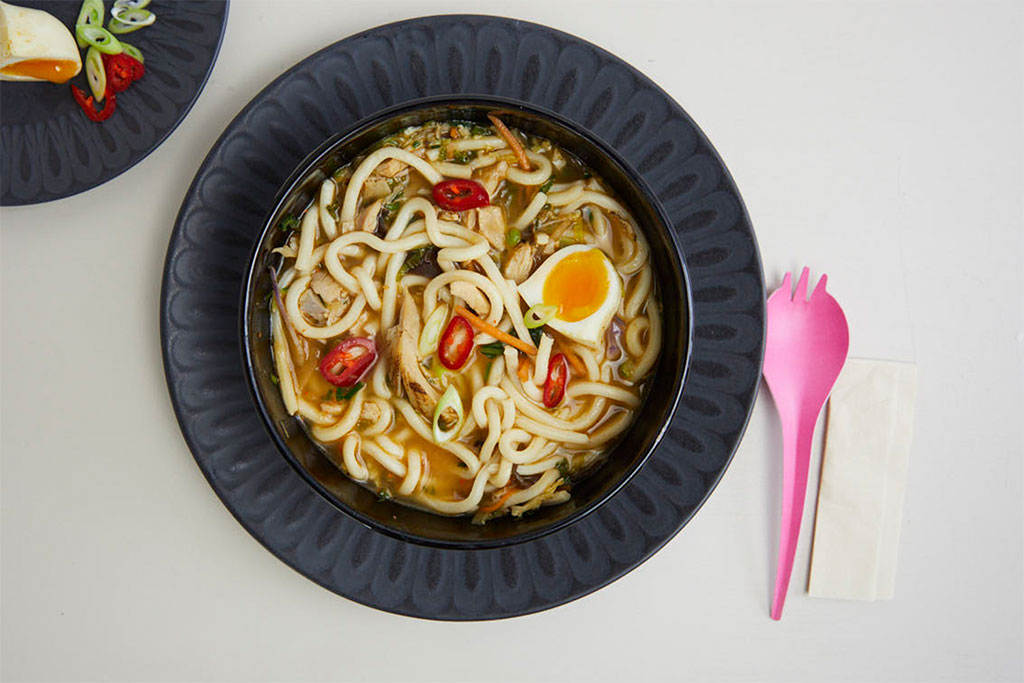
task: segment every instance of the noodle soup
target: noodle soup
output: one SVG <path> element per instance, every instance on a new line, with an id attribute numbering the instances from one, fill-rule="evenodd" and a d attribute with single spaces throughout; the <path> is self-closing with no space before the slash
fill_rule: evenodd
<path id="1" fill-rule="evenodd" d="M 386 138 L 325 180 L 315 201 L 300 215 L 283 217 L 279 226 L 289 233 L 275 250 L 284 261 L 273 275 L 277 292 L 271 311 L 272 352 L 282 401 L 340 470 L 384 497 L 444 515 L 470 515 L 478 523 L 506 513 L 518 517 L 539 507 L 570 500 L 573 483 L 599 465 L 633 421 L 652 376 L 661 345 L 661 309 L 647 245 L 633 218 L 596 175 L 575 158 L 546 139 L 520 134 L 493 117 L 491 127 L 448 120 L 413 126 Z"/>

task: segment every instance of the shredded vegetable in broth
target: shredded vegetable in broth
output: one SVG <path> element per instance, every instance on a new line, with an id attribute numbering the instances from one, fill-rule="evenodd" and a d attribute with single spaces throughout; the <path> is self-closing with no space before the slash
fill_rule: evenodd
<path id="1" fill-rule="evenodd" d="M 277 294 L 271 308 L 272 340 L 277 382 L 285 405 L 343 472 L 387 498 L 445 515 L 471 515 L 477 523 L 505 514 L 516 516 L 570 499 L 573 481 L 598 466 L 635 418 L 661 347 L 661 310 L 646 243 L 633 218 L 598 178 L 578 160 L 546 139 L 521 134 L 492 116 L 490 126 L 458 122 L 434 122 L 406 129 L 385 139 L 323 182 L 316 200 L 300 215 L 281 219 L 283 267 L 274 273 Z"/>

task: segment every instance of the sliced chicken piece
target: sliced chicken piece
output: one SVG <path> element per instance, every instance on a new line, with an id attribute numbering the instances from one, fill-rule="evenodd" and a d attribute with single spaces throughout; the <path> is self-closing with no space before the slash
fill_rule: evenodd
<path id="1" fill-rule="evenodd" d="M 393 178 L 408 167 L 405 163 L 397 159 L 390 159 L 377 166 L 373 173 L 388 178 Z"/>
<path id="2" fill-rule="evenodd" d="M 490 303 L 486 296 L 475 286 L 467 282 L 457 281 L 451 283 L 450 288 L 451 293 L 465 301 L 468 307 L 480 317 L 486 317 L 490 310 Z"/>
<path id="3" fill-rule="evenodd" d="M 504 210 L 499 206 L 488 206 L 476 209 L 477 217 L 477 231 L 480 232 L 495 249 L 499 250 L 504 249 L 506 225 L 504 214 Z"/>
<path id="4" fill-rule="evenodd" d="M 462 212 L 462 218 L 463 224 L 466 228 L 470 230 L 474 230 L 476 226 L 477 222 L 477 212 L 473 210 Z"/>
<path id="5" fill-rule="evenodd" d="M 504 276 L 513 280 L 518 284 L 526 280 L 529 276 L 533 269 L 534 263 L 534 256 L 537 249 L 536 245 L 528 242 L 522 242 L 511 253 L 504 267 Z"/>
<path id="6" fill-rule="evenodd" d="M 505 178 L 509 169 L 508 163 L 504 161 L 499 162 L 478 170 L 476 180 L 482 185 L 491 197 L 496 193 L 500 184 Z"/>
<path id="7" fill-rule="evenodd" d="M 381 415 L 381 408 L 375 403 L 366 401 L 362 405 L 359 420 L 359 422 L 367 425 L 372 424 L 379 420 Z"/>
<path id="8" fill-rule="evenodd" d="M 328 305 L 343 298 L 344 291 L 343 287 L 325 270 L 321 268 L 315 271 L 312 276 L 310 282 L 310 289 L 319 296 L 324 303 Z"/>
<path id="9" fill-rule="evenodd" d="M 417 353 L 417 347 L 421 325 L 419 311 L 410 294 L 406 293 L 403 300 L 398 325 L 387 332 L 387 340 L 389 359 L 388 375 L 393 388 L 402 387 L 413 407 L 431 423 L 439 396 L 438 392 L 430 385 L 423 373 Z M 459 417 L 453 408 L 449 408 L 440 415 L 439 426 L 444 430 L 452 429 Z"/>
<path id="10" fill-rule="evenodd" d="M 537 251 L 537 246 L 528 242 L 520 242 L 518 246 L 513 250 L 505 264 L 505 276 L 510 280 L 514 280 L 517 285 L 527 279 L 534 268 L 534 255 Z"/>
<path id="11" fill-rule="evenodd" d="M 402 379 L 400 371 L 399 356 L 399 343 L 402 335 L 400 327 L 396 325 L 390 328 L 382 333 L 384 354 L 382 357 L 386 364 L 386 380 L 389 386 L 400 395 L 402 391 Z"/>
<path id="12" fill-rule="evenodd" d="M 367 232 L 375 232 L 377 228 L 377 223 L 384 201 L 383 199 L 377 199 L 361 211 L 356 217 L 356 229 Z"/>
<path id="13" fill-rule="evenodd" d="M 310 324 L 319 325 L 324 325 L 328 317 L 330 312 L 320 297 L 312 291 L 307 289 L 299 298 L 298 305 L 300 311 Z"/>
<path id="14" fill-rule="evenodd" d="M 325 324 L 329 326 L 334 324 L 338 320 L 342 318 L 349 308 L 349 302 L 347 294 L 344 298 L 333 301 L 328 306 L 328 312 L 327 319 Z"/>
<path id="15" fill-rule="evenodd" d="M 363 197 L 370 200 L 385 197 L 390 194 L 391 190 L 386 179 L 372 174 L 366 181 L 363 187 Z"/>
<path id="16" fill-rule="evenodd" d="M 555 250 L 555 244 L 548 234 L 539 232 L 534 234 L 534 241 L 540 249 L 540 253 L 545 256 L 550 255 Z"/>

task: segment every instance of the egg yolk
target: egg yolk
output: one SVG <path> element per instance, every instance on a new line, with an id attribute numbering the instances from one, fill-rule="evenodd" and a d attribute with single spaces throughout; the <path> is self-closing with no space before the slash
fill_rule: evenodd
<path id="1" fill-rule="evenodd" d="M 49 81 L 55 83 L 64 83 L 78 73 L 78 67 L 76 62 L 68 60 L 42 59 L 31 59 L 15 63 L 2 68 L 0 72 L 10 75 L 34 78 Z"/>
<path id="2" fill-rule="evenodd" d="M 577 322 L 595 313 L 606 298 L 609 290 L 609 278 L 604 256 L 598 248 L 573 253 L 567 256 L 554 266 L 544 282 L 542 297 L 545 304 L 558 306 L 559 312 L 556 317 L 567 322 Z"/>

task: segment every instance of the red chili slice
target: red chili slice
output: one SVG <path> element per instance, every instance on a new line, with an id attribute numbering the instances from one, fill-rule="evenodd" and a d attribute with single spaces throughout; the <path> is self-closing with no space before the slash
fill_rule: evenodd
<path id="1" fill-rule="evenodd" d="M 543 389 L 543 402 L 546 407 L 554 408 L 561 402 L 564 396 L 569 375 L 569 367 L 566 355 L 559 353 L 550 359 L 546 378 Z"/>
<path id="2" fill-rule="evenodd" d="M 438 356 L 442 364 L 450 370 L 457 370 L 464 365 L 472 350 L 474 334 L 472 327 L 466 319 L 460 316 L 454 316 L 445 329 L 439 341 L 438 350 Z"/>
<path id="3" fill-rule="evenodd" d="M 83 110 L 90 120 L 98 122 L 104 121 L 110 117 L 114 112 L 116 108 L 116 96 L 111 92 L 106 99 L 103 109 L 96 111 L 94 104 L 94 98 L 91 96 L 86 96 L 85 92 L 76 86 L 72 85 L 71 88 L 73 96 L 76 102 Z"/>
<path id="4" fill-rule="evenodd" d="M 355 337 L 341 342 L 330 351 L 322 360 L 319 367 L 321 373 L 327 381 L 336 386 L 349 387 L 361 380 L 377 358 L 377 352 L 375 342 L 369 338 Z M 363 353 L 356 354 L 352 353 L 355 347 L 363 348 Z"/>
<path id="5" fill-rule="evenodd" d="M 102 58 L 107 79 L 107 92 L 117 93 L 122 92 L 133 82 L 141 77 L 145 73 L 144 64 L 124 53 L 113 55 L 103 53 Z"/>
<path id="6" fill-rule="evenodd" d="M 72 94 L 77 104 L 84 109 L 86 109 L 88 104 L 91 109 L 92 101 L 92 97 L 87 97 L 83 90 L 74 85 L 71 85 Z"/>
<path id="7" fill-rule="evenodd" d="M 490 205 L 489 196 L 485 188 L 475 181 L 464 179 L 454 179 L 440 182 L 433 186 L 433 196 L 438 205 L 448 211 L 463 211 Z"/>

